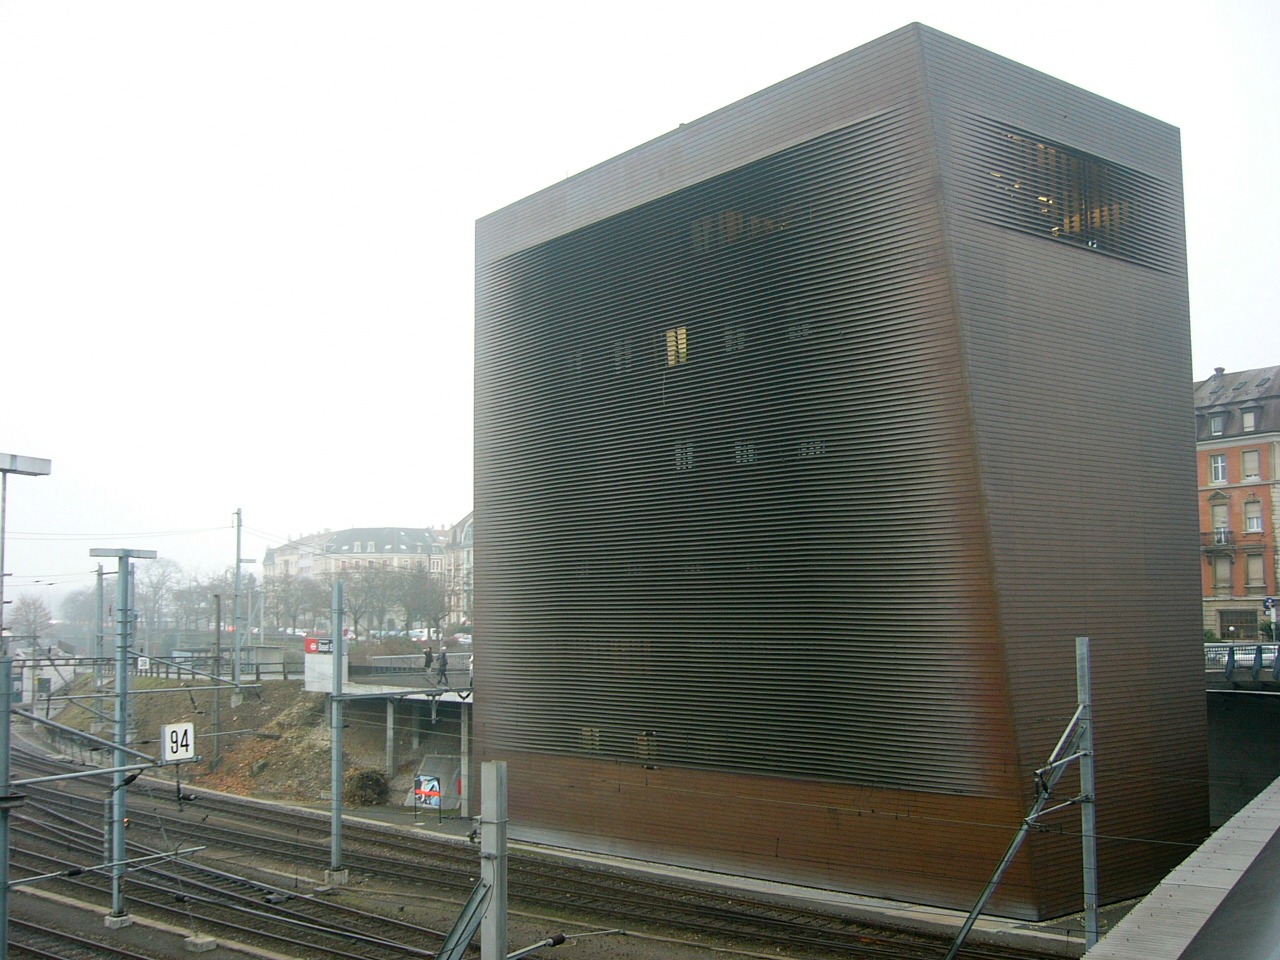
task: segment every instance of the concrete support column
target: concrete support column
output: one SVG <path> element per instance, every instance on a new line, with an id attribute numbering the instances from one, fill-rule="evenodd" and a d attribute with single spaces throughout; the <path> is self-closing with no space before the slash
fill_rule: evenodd
<path id="1" fill-rule="evenodd" d="M 395 764 L 395 709 L 396 703 L 393 698 L 388 697 L 386 704 L 386 747 L 385 770 L 386 775 L 389 781 L 394 777 L 396 769 Z"/>

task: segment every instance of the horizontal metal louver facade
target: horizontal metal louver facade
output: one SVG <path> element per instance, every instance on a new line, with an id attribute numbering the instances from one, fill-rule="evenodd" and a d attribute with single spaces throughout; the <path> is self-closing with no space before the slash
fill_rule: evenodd
<path id="1" fill-rule="evenodd" d="M 485 647 L 512 669 L 490 676 L 486 734 L 495 748 L 548 750 L 625 761 L 658 757 L 663 764 L 961 792 L 992 793 L 978 704 L 999 680 L 994 658 L 970 656 L 974 637 L 985 634 L 980 580 L 971 567 L 981 548 L 977 510 L 956 486 L 958 476 L 973 479 L 929 165 L 904 111 L 878 115 L 494 264 L 488 271 L 489 317 L 484 342 L 487 417 L 483 449 L 517 496 L 486 504 L 486 611 Z M 912 667 L 937 664 L 947 681 L 922 694 L 912 676 Z M 951 615 L 938 629 L 920 630 L 920 614 L 942 603 Z M 783 715 L 774 706 L 785 691 L 804 691 Z M 574 694 L 563 700 L 537 695 L 559 684 Z"/>
<path id="2" fill-rule="evenodd" d="M 1185 277 L 1179 183 L 1162 169 L 1164 144 L 1112 155 L 1049 118 L 1064 97 L 1097 112 L 1096 99 L 916 24 L 741 102 L 480 221 L 477 232 L 476 557 L 476 755 L 509 761 L 513 831 L 542 840 L 929 902 L 964 906 L 979 890 L 1029 799 L 1030 773 L 1051 747 L 1074 706 L 1072 636 L 1097 632 L 1100 699 L 1126 732 L 1112 743 L 1125 764 L 1163 763 L 1153 720 L 1124 713 L 1125 681 L 1109 665 L 1123 643 L 1159 643 L 1153 577 L 1197 588 L 1176 542 L 1195 505 L 1180 500 L 1178 458 L 1191 447 L 1178 433 L 1186 385 Z M 1078 844 L 1038 837 L 997 898 L 1001 911 L 1030 918 L 1061 912 L 1077 901 Z M 1165 503 L 1033 458 L 1118 456 L 1133 447 Z M 1169 854 L 1117 845 L 1103 854 L 1116 873 L 1104 896 L 1125 896 L 1153 882 Z M 1103 523 L 1128 524 L 1146 506 L 1152 522 L 1133 531 L 1141 563 L 1096 562 Z M 1128 407 L 1136 422 L 1103 440 L 1089 433 L 1098 409 L 1117 402 L 1127 370 L 1147 389 Z M 1135 291 L 1149 298 L 1129 319 L 1153 343 L 1138 363 L 1106 305 Z M 1065 411 L 1033 382 L 1065 370 L 1099 395 Z M 1036 88 L 1044 115 L 982 87 L 998 71 Z M 1190 793 L 1165 840 L 1195 835 L 1199 802 Z M 991 188 L 995 167 L 1054 203 Z M 1194 630 L 1195 611 L 1179 603 L 1161 626 Z M 1179 686 L 1176 715 L 1194 730 L 1194 698 Z M 1162 830 L 1147 814 L 1110 821 L 1126 830 Z M 1181 685 L 1191 676 L 1180 653 L 1163 674 Z M 1134 789 L 1121 766 L 1107 784 Z"/>

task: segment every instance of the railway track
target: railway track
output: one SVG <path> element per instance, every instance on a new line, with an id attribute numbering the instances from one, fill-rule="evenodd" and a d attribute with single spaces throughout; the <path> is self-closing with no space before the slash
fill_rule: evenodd
<path id="1" fill-rule="evenodd" d="M 95 939 L 10 917 L 8 936 L 8 955 L 15 960 L 151 960 L 150 956 L 112 943 L 105 939 Z"/>
<path id="2" fill-rule="evenodd" d="M 739 891 L 727 892 L 520 852 L 508 860 L 511 909 L 550 919 L 579 918 L 586 924 L 652 931 L 705 943 L 718 942 L 742 951 L 764 950 L 807 958 L 835 956 L 882 960 L 930 960 L 944 956 L 949 940 L 869 924 L 829 913 L 749 899 Z M 196 842 L 208 845 L 210 854 L 237 858 L 238 869 L 260 868 L 290 875 L 320 877 L 330 864 L 328 817 L 315 812 L 207 795 L 194 802 L 179 800 L 172 783 L 131 790 L 129 840 L 132 849 L 173 849 Z M 473 845 L 344 821 L 343 867 L 360 880 L 360 896 L 404 907 L 405 897 L 431 897 L 461 904 L 478 877 L 478 851 Z M 102 794 L 84 781 L 71 781 L 57 789 L 26 788 L 31 797 L 28 807 L 57 823 L 63 817 L 89 836 L 93 825 L 83 817 L 85 803 Z M 960 955 L 968 960 L 1037 960 L 1051 955 L 973 942 Z M 322 898 L 327 908 L 353 894 L 343 887 Z M 16 756 L 14 765 L 32 763 L 51 770 L 50 761 Z M 249 898 L 268 896 L 265 885 Z M 101 847 L 101 823 L 94 841 Z M 147 874 L 166 872 L 148 867 Z"/>
<path id="3" fill-rule="evenodd" d="M 141 908 L 149 915 L 215 938 L 246 942 L 293 956 L 353 960 L 389 960 L 400 957 L 433 957 L 445 933 L 313 896 L 303 895 L 180 858 L 160 861 L 128 873 L 127 896 L 130 913 Z M 38 822 L 23 817 L 11 825 L 11 871 L 15 879 L 57 873 L 64 874 L 48 882 L 55 891 L 102 909 L 111 906 L 110 877 L 100 872 L 81 872 L 81 866 L 101 850 L 101 835 L 82 822 L 43 810 Z M 165 852 L 131 842 L 130 858 L 161 855 Z"/>

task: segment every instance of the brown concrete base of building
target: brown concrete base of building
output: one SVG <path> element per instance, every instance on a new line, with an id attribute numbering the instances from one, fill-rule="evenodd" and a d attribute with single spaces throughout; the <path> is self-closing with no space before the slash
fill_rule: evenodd
<path id="1" fill-rule="evenodd" d="M 679 769 L 656 768 L 559 756 L 507 753 L 509 834 L 515 839 L 766 880 L 967 911 L 979 895 L 1027 812 L 1024 800 L 960 796 Z M 1081 910 L 1082 894 L 1078 808 L 1071 808 L 1050 821 L 1051 832 L 1032 833 L 986 911 L 991 914 L 1034 922 Z M 1146 878 L 1125 880 L 1125 889 L 1103 889 L 1103 902 L 1115 902 L 1145 894 L 1174 863 L 1150 863 Z"/>

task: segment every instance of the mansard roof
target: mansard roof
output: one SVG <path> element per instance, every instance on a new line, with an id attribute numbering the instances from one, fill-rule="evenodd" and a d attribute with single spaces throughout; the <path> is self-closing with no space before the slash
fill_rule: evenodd
<path id="1" fill-rule="evenodd" d="M 1197 412 L 1205 412 L 1212 407 L 1228 407 L 1244 405 L 1248 403 L 1280 398 L 1280 365 L 1230 373 L 1221 368 L 1216 368 L 1214 375 L 1196 384 L 1194 390 L 1194 404 Z"/>

